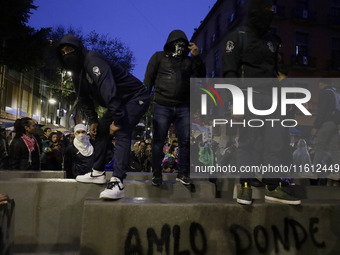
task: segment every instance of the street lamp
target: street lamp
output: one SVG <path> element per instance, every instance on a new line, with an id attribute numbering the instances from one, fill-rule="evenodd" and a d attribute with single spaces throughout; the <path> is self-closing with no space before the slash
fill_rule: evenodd
<path id="1" fill-rule="evenodd" d="M 55 99 L 51 98 L 47 101 L 51 104 L 54 105 L 57 101 Z"/>

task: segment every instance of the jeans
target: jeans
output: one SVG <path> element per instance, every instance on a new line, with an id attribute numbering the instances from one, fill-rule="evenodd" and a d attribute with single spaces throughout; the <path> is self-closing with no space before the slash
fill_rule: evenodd
<path id="1" fill-rule="evenodd" d="M 162 168 L 161 164 L 164 157 L 163 148 L 165 139 L 166 139 L 169 128 L 172 122 L 174 124 L 175 130 L 178 140 L 178 146 L 179 150 L 178 157 L 178 163 L 179 173 L 189 176 L 190 172 L 189 166 L 190 162 L 190 115 L 189 104 L 185 104 L 177 106 L 166 106 L 154 103 L 153 116 L 153 135 L 152 158 L 152 167 L 155 175 L 161 175 Z"/>
<path id="2" fill-rule="evenodd" d="M 135 100 L 128 102 L 123 106 L 125 110 L 125 114 L 122 126 L 120 130 L 115 133 L 115 142 L 114 167 L 113 176 L 118 178 L 122 180 L 126 177 L 126 172 L 128 169 L 130 157 L 131 149 L 131 140 L 132 132 L 139 121 L 144 114 L 147 110 L 149 105 L 149 100 L 141 100 L 144 102 L 140 104 L 140 100 L 136 99 Z M 93 167 L 95 170 L 104 171 L 105 163 L 107 148 L 108 140 L 110 139 L 109 130 L 111 124 L 113 120 L 108 110 L 104 115 L 99 121 L 99 123 L 97 132 L 98 132 L 95 142 L 94 149 L 94 163 Z"/>

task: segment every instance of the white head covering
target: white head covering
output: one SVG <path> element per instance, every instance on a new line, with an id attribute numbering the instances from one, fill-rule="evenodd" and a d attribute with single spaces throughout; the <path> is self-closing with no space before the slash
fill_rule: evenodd
<path id="1" fill-rule="evenodd" d="M 93 153 L 94 148 L 90 142 L 89 137 L 88 138 L 87 134 L 77 134 L 76 131 L 81 130 L 87 131 L 87 129 L 85 125 L 81 124 L 77 124 L 74 128 L 75 138 L 73 141 L 74 146 L 77 148 L 82 155 L 87 157 L 92 155 Z"/>

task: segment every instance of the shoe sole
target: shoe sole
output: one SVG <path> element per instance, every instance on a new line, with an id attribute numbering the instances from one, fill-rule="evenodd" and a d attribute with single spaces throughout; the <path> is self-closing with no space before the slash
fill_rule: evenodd
<path id="1" fill-rule="evenodd" d="M 77 182 L 91 184 L 89 183 L 98 184 L 105 184 L 108 182 L 106 180 L 104 181 L 93 180 L 89 181 L 78 180 L 76 179 Z"/>
<path id="2" fill-rule="evenodd" d="M 189 185 L 193 183 L 189 183 L 185 182 L 182 180 L 178 178 L 176 178 L 176 181 L 178 181 L 185 185 Z"/>
<path id="3" fill-rule="evenodd" d="M 238 197 L 236 201 L 237 201 L 237 203 L 244 205 L 251 205 L 252 203 L 252 201 L 240 199 Z"/>
<path id="4" fill-rule="evenodd" d="M 125 195 L 124 194 L 119 196 L 111 197 L 113 196 L 104 195 L 100 194 L 99 198 L 102 199 L 113 200 L 117 200 L 125 197 Z"/>
<path id="5" fill-rule="evenodd" d="M 155 186 L 161 186 L 162 183 L 159 184 L 157 183 L 152 182 L 152 185 Z"/>
<path id="6" fill-rule="evenodd" d="M 265 200 L 271 201 L 278 202 L 291 205 L 299 205 L 301 204 L 301 200 L 286 200 L 272 197 L 268 196 L 265 196 Z"/>

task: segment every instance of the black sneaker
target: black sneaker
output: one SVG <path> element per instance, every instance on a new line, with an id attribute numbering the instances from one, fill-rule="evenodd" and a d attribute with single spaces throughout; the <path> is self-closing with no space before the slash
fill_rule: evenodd
<path id="1" fill-rule="evenodd" d="M 191 178 L 188 176 L 186 176 L 182 174 L 178 174 L 176 180 L 177 181 L 178 181 L 185 185 L 189 185 L 193 183 Z"/>
<path id="2" fill-rule="evenodd" d="M 152 185 L 156 186 L 160 186 L 162 183 L 162 176 L 161 175 L 159 176 L 153 176 L 152 181 Z"/>

